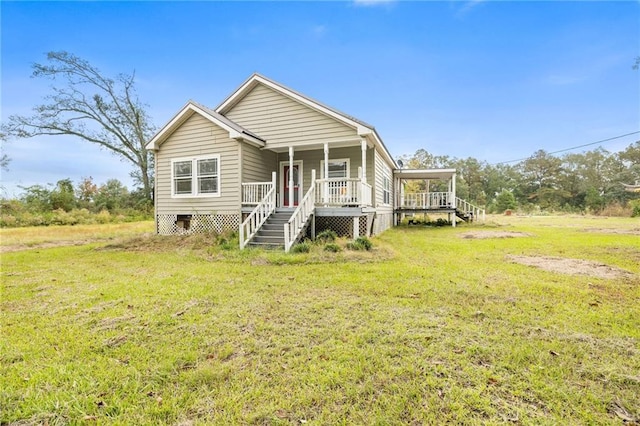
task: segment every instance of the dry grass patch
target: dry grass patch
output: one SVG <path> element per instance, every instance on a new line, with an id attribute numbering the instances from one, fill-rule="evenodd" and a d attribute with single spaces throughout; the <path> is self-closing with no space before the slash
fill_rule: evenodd
<path id="1" fill-rule="evenodd" d="M 636 235 L 640 236 L 640 228 L 630 229 L 620 229 L 600 228 L 590 228 L 585 230 L 586 232 L 590 232 L 607 234 L 630 235 Z"/>
<path id="2" fill-rule="evenodd" d="M 519 264 L 536 267 L 547 271 L 572 275 L 581 275 L 599 278 L 609 279 L 634 277 L 634 274 L 621 268 L 614 267 L 600 263 L 579 259 L 572 259 L 555 257 L 539 256 L 526 256 L 508 255 L 507 259 Z"/>
<path id="3" fill-rule="evenodd" d="M 509 231 L 494 231 L 474 230 L 476 231 L 471 231 L 460 234 L 460 238 L 469 239 L 479 239 L 502 238 L 512 238 L 529 237 L 533 235 L 528 233 L 523 232 Z"/>

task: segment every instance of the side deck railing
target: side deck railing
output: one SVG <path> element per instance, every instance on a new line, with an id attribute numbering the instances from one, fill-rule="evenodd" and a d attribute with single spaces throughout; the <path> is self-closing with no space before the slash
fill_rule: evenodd
<path id="1" fill-rule="evenodd" d="M 430 192 L 428 193 L 410 193 L 404 194 L 401 198 L 400 208 L 417 209 L 428 209 L 449 208 L 453 207 L 452 199 L 453 197 L 451 192 Z"/>
<path id="2" fill-rule="evenodd" d="M 483 209 L 470 203 L 465 200 L 456 197 L 456 207 L 458 210 L 471 216 L 470 220 L 473 221 L 481 219 L 484 223 L 486 214 L 485 209 Z"/>
<path id="3" fill-rule="evenodd" d="M 267 191 L 252 211 L 240 225 L 239 233 L 240 249 L 243 249 L 268 218 L 276 209 L 276 173 L 272 172 L 272 181 L 270 184 L 271 188 Z"/>
<path id="4" fill-rule="evenodd" d="M 288 222 L 284 224 L 284 244 L 285 252 L 288 252 L 296 241 L 303 230 L 309 218 L 314 213 L 315 207 L 316 181 L 315 177 L 317 173 L 312 169 L 311 184 L 307 192 L 297 206 Z"/>

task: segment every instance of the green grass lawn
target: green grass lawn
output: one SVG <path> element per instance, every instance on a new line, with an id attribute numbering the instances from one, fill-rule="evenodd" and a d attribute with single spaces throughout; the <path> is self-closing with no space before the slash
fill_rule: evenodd
<path id="1" fill-rule="evenodd" d="M 132 232 L 97 229 L 84 244 L 6 252 L 2 256 L 0 375 L 0 424 L 36 424 L 369 424 L 506 423 L 535 424 L 617 424 L 640 417 L 640 222 L 636 219 L 568 217 L 491 218 L 487 225 L 434 228 L 395 228 L 373 239 L 374 251 L 327 253 L 317 246 L 310 253 L 290 254 L 252 250 L 225 250 L 202 237 L 135 236 L 152 231 L 153 224 L 139 225 Z M 632 274 L 613 279 L 550 272 L 510 262 L 508 255 L 547 256 L 587 260 L 626 270 Z M 466 231 L 514 231 L 530 234 L 520 238 L 460 238 Z M 17 235 L 8 230 L 2 232 L 2 244 L 29 246 L 38 233 Z"/>

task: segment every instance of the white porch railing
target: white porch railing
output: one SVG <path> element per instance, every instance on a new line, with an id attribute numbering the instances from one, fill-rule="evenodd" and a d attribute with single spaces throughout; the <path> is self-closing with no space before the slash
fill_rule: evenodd
<path id="1" fill-rule="evenodd" d="M 289 252 L 308 220 L 310 216 L 314 213 L 316 188 L 315 170 L 312 170 L 311 184 L 307 192 L 297 206 L 288 222 L 284 224 L 284 244 L 285 252 Z"/>
<path id="2" fill-rule="evenodd" d="M 483 223 L 485 220 L 485 209 L 482 209 L 460 198 L 456 197 L 456 208 L 461 211 L 466 213 L 471 215 L 470 221 L 474 221 L 481 219 Z"/>
<path id="3" fill-rule="evenodd" d="M 447 208 L 453 208 L 453 194 L 449 192 L 430 192 L 428 193 L 412 193 L 404 194 L 401 198 L 400 207 L 403 208 L 430 209 Z"/>
<path id="4" fill-rule="evenodd" d="M 368 183 L 364 182 L 359 178 L 332 178 L 328 179 L 320 179 L 316 180 L 315 202 L 320 205 L 329 206 L 370 206 L 372 199 L 372 187 Z"/>
<path id="5" fill-rule="evenodd" d="M 239 233 L 240 249 L 243 249 L 268 218 L 275 210 L 276 206 L 276 173 L 272 172 L 272 178 L 271 187 L 265 194 L 254 209 L 244 221 L 240 225 Z"/>
<path id="6" fill-rule="evenodd" d="M 249 183 L 242 183 L 242 205 L 258 205 L 262 199 L 263 200 L 270 189 L 275 187 L 275 182 L 253 182 Z"/>

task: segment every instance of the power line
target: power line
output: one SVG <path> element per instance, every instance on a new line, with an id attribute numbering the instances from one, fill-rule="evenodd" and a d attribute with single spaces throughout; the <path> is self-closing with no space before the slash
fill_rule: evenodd
<path id="1" fill-rule="evenodd" d="M 640 133 L 640 131 L 633 132 L 617 136 L 601 140 L 594 142 L 581 145 L 552 152 L 547 153 L 551 155 L 585 147 L 602 143 Z M 531 157 L 526 157 L 528 158 L 523 158 L 519 159 L 506 161 L 495 163 L 493 165 L 507 164 L 526 160 Z"/>

